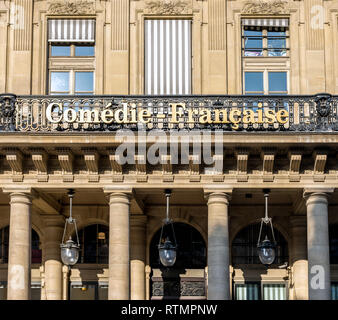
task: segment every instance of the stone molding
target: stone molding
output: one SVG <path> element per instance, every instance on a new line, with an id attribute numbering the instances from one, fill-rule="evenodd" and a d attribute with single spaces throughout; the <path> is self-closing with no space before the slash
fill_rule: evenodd
<path id="1" fill-rule="evenodd" d="M 171 15 L 188 14 L 192 14 L 192 9 L 190 1 L 176 0 L 151 0 L 146 2 L 145 9 L 144 13 L 149 14 L 164 14 Z"/>
<path id="2" fill-rule="evenodd" d="M 290 12 L 286 1 L 280 0 L 257 0 L 253 1 L 249 1 L 245 2 L 242 12 L 244 14 L 270 14 L 274 15 L 281 14 L 287 14 Z"/>
<path id="3" fill-rule="evenodd" d="M 74 15 L 91 14 L 95 14 L 95 1 L 89 0 L 68 0 L 64 1 L 49 1 L 48 4 L 48 8 L 47 12 L 48 14 L 63 15 Z"/>

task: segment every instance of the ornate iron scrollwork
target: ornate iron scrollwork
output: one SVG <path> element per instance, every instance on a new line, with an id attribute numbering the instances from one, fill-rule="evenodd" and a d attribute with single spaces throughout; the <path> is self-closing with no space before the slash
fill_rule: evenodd
<path id="1" fill-rule="evenodd" d="M 4 95 L 0 95 L 0 101 L 1 123 L 1 129 L 5 131 L 14 131 L 15 129 L 15 123 L 16 101 L 16 95 L 12 94 L 2 94 Z"/>
<path id="2" fill-rule="evenodd" d="M 329 117 L 331 113 L 331 97 L 333 97 L 329 94 L 323 93 L 325 94 L 318 94 L 316 97 L 315 101 L 316 105 L 317 119 L 316 129 L 320 131 L 326 131 L 330 129 L 331 129 L 329 118 Z"/>
<path id="3" fill-rule="evenodd" d="M 331 97 L 333 97 L 329 94 L 324 94 L 326 93 L 317 95 L 315 100 L 316 104 L 316 108 L 317 114 L 321 117 L 327 117 L 330 115 L 331 111 Z"/>

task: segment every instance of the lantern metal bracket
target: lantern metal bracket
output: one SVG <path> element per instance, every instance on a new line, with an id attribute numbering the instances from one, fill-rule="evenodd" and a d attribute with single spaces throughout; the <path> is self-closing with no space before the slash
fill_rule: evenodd
<path id="1" fill-rule="evenodd" d="M 169 206 L 170 202 L 171 190 L 169 189 L 165 189 L 166 203 L 166 218 L 162 221 L 163 223 L 162 225 L 161 232 L 159 240 L 159 244 L 158 246 L 159 248 L 163 246 L 163 244 L 161 243 L 163 232 L 163 230 L 165 226 L 170 224 L 171 226 L 173 237 L 174 243 L 174 247 L 177 248 L 177 243 L 173 225 L 173 221 L 169 216 Z"/>
<path id="2" fill-rule="evenodd" d="M 70 207 L 69 212 L 69 218 L 66 219 L 65 224 L 62 240 L 61 247 L 65 247 L 67 246 L 67 242 L 66 245 L 64 241 L 65 237 L 68 224 L 69 225 L 75 224 L 74 225 L 74 227 L 76 235 L 77 240 L 77 244 L 76 244 L 79 249 L 80 246 L 78 232 L 76 222 L 76 218 L 75 220 L 72 216 L 72 201 L 75 193 L 73 189 L 69 189 L 68 191 L 69 203 Z M 70 235 L 70 239 L 71 241 L 71 237 Z"/>
<path id="3" fill-rule="evenodd" d="M 268 201 L 270 190 L 268 189 L 263 189 L 265 200 L 265 217 L 261 219 L 260 229 L 259 234 L 257 245 L 260 245 L 261 241 L 261 237 L 263 224 L 267 225 L 270 224 L 273 240 L 273 244 L 276 244 L 276 242 L 274 234 L 273 226 L 272 222 L 272 218 L 269 218 L 268 215 Z"/>

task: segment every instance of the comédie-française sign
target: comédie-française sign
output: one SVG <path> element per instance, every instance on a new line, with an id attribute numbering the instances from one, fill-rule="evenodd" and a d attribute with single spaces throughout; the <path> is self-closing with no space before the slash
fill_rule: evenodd
<path id="1" fill-rule="evenodd" d="M 185 103 L 169 103 L 169 107 L 170 113 L 167 115 L 163 113 L 154 116 L 148 107 L 127 104 L 122 102 L 121 106 L 113 107 L 111 103 L 106 106 L 101 110 L 69 107 L 65 107 L 63 103 L 50 103 L 46 110 L 46 116 L 49 122 L 54 123 L 78 123 L 82 124 L 87 123 L 98 124 L 102 123 L 107 124 L 135 124 L 140 123 L 147 124 L 157 118 L 156 120 L 163 120 L 168 117 L 168 124 L 178 124 L 183 121 L 188 124 L 194 124 L 197 122 L 200 124 L 230 124 L 233 130 L 237 130 L 240 123 L 247 124 L 264 124 L 262 123 L 272 124 L 276 123 L 285 124 L 289 121 L 289 111 L 283 108 L 277 111 L 262 107 L 262 104 L 258 104 L 256 108 L 249 109 L 247 108 L 238 109 L 216 108 L 218 109 L 188 107 Z"/>

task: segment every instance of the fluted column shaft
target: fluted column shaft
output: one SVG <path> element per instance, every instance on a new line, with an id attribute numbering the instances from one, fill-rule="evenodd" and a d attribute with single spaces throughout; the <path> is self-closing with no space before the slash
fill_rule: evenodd
<path id="1" fill-rule="evenodd" d="M 8 275 L 8 283 L 7 300 L 30 300 L 31 276 L 31 198 L 28 193 L 18 192 L 10 193 L 10 223 L 9 246 Z"/>
<path id="2" fill-rule="evenodd" d="M 212 192 L 207 195 L 208 201 L 208 300 L 229 300 L 230 298 L 229 261 L 229 235 L 228 208 L 230 196 L 228 193 L 220 192 Z"/>
<path id="3" fill-rule="evenodd" d="M 309 291 L 309 300 L 331 300 L 330 268 L 329 251 L 328 215 L 328 197 L 330 192 L 322 191 L 317 191 L 305 190 L 304 195 L 306 200 L 307 212 L 307 236 L 308 258 Z"/>

